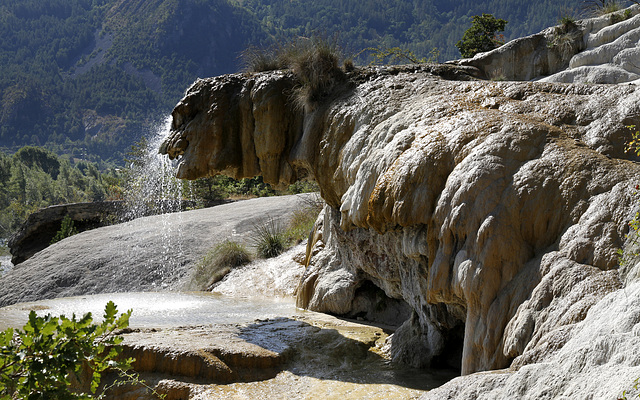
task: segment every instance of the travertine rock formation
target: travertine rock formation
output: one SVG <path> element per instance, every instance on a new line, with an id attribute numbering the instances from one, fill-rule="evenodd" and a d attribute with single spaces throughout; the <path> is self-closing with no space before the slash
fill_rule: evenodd
<path id="1" fill-rule="evenodd" d="M 511 82 L 465 82 L 444 80 L 415 67 L 367 70 L 351 78 L 358 85 L 349 93 L 308 115 L 293 108 L 286 94 L 294 79 L 284 72 L 249 75 L 232 75 L 197 81 L 173 112 L 173 134 L 161 149 L 173 157 L 182 157 L 178 175 L 187 178 L 225 173 L 238 177 L 262 174 L 270 183 L 287 184 L 307 174 L 317 180 L 326 203 L 315 251 L 298 290 L 298 305 L 316 310 L 341 314 L 349 312 L 360 287 L 371 281 L 391 298 L 405 300 L 413 310 L 413 315 L 397 332 L 390 345 L 394 358 L 415 364 L 452 363 L 456 348 L 461 352 L 463 374 L 541 361 L 552 351 L 544 340 L 584 319 L 590 307 L 607 294 L 621 287 L 616 250 L 622 245 L 636 207 L 632 192 L 640 169 L 623 151 L 629 124 L 640 122 L 640 92 L 633 86 L 577 85 Z"/>
<path id="2" fill-rule="evenodd" d="M 537 34 L 514 40 L 492 51 L 478 54 L 474 58 L 452 61 L 453 64 L 477 67 L 488 79 L 517 80 L 539 80 L 547 82 L 582 83 L 620 83 L 640 80 L 640 5 L 635 5 L 627 9 L 595 18 L 587 19 L 549 28 Z"/>

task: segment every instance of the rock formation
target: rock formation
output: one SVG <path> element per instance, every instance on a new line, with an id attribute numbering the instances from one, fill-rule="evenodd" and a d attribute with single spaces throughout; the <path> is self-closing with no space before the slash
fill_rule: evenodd
<path id="1" fill-rule="evenodd" d="M 78 203 L 50 206 L 31 214 L 19 230 L 9 239 L 8 243 L 12 256 L 12 263 L 16 265 L 28 259 L 36 253 L 49 246 L 52 240 L 61 228 L 62 221 L 66 217 L 70 218 L 78 232 L 106 225 L 118 219 L 124 207 L 123 201 L 105 201 L 101 202 Z"/>
<path id="2" fill-rule="evenodd" d="M 622 83 L 640 80 L 640 45 L 640 5 L 635 5 L 630 8 L 598 17 L 574 22 L 567 20 L 564 24 L 549 28 L 537 34 L 514 40 L 492 51 L 478 54 L 474 58 L 452 61 L 451 64 L 477 67 L 487 78 L 505 80 L 538 80 L 548 82 L 581 83 Z"/>
<path id="3" fill-rule="evenodd" d="M 360 288 L 372 282 L 390 298 L 404 300 L 412 309 L 412 315 L 391 339 L 390 350 L 396 359 L 420 366 L 459 363 L 463 374 L 510 367 L 518 368 L 544 360 L 562 348 L 564 341 L 550 347 L 548 340 L 570 330 L 587 316 L 589 309 L 607 295 L 623 287 L 616 250 L 622 246 L 637 204 L 632 193 L 640 168 L 623 149 L 630 133 L 626 126 L 640 122 L 640 91 L 633 85 L 598 85 L 519 82 L 454 81 L 435 76 L 425 67 L 393 67 L 362 70 L 352 73 L 353 90 L 309 113 L 294 107 L 287 94 L 296 79 L 286 72 L 234 75 L 198 80 L 173 111 L 172 135 L 161 149 L 173 158 L 181 157 L 178 176 L 190 179 L 223 173 L 237 178 L 262 174 L 270 184 L 287 184 L 307 175 L 317 180 L 327 205 L 317 225 L 315 248 L 298 290 L 298 306 L 339 314 L 349 313 Z"/>
<path id="4" fill-rule="evenodd" d="M 140 218 L 129 222 L 99 228 L 79 233 L 47 247 L 2 276 L 0 280 L 0 306 L 21 302 L 87 294 L 136 291 L 178 290 L 182 288 L 197 264 L 212 246 L 228 238 L 239 241 L 245 240 L 252 232 L 256 223 L 269 217 L 277 221 L 285 220 L 296 209 L 303 205 L 303 196 L 281 196 L 240 201 L 205 209 Z"/>

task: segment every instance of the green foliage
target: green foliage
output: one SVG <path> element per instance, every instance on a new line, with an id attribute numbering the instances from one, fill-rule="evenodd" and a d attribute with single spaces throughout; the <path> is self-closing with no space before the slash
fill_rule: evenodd
<path id="1" fill-rule="evenodd" d="M 287 225 L 284 235 L 286 239 L 287 247 L 301 242 L 308 238 L 309 234 L 312 230 L 318 216 L 324 204 L 318 194 L 307 199 L 300 208 L 298 208 L 293 211 Z"/>
<path id="2" fill-rule="evenodd" d="M 214 285 L 233 269 L 251 262 L 251 255 L 245 246 L 234 241 L 226 240 L 217 245 L 207 253 L 197 265 L 189 285 L 191 290 L 211 290 Z"/>
<path id="3" fill-rule="evenodd" d="M 50 243 L 53 244 L 66 238 L 74 235 L 78 233 L 77 229 L 75 228 L 73 220 L 69 216 L 65 216 L 62 221 L 60 230 L 56 234 L 52 239 Z"/>
<path id="4" fill-rule="evenodd" d="M 576 28 L 577 27 L 575 18 L 571 16 L 566 15 L 561 17 L 559 21 L 561 28 L 564 34 L 565 33 Z"/>
<path id="5" fill-rule="evenodd" d="M 191 195 L 197 201 L 212 201 L 230 198 L 243 198 L 272 196 L 277 194 L 275 190 L 268 184 L 264 182 L 262 177 L 258 176 L 251 178 L 245 178 L 238 180 L 222 175 L 211 177 L 199 178 L 191 183 Z"/>
<path id="6" fill-rule="evenodd" d="M 260 258 L 271 258 L 280 255 L 287 247 L 287 237 L 284 230 L 278 222 L 272 218 L 268 218 L 267 220 L 258 224 L 254 224 L 254 230 L 251 239 L 256 250 L 256 255 Z"/>
<path id="7" fill-rule="evenodd" d="M 492 14 L 484 14 L 472 16 L 472 25 L 464 34 L 462 38 L 456 45 L 463 57 L 468 58 L 472 57 L 478 53 L 492 50 L 504 44 L 504 40 L 495 33 L 499 32 L 503 32 L 508 22 L 502 19 L 496 19 Z"/>
<path id="8" fill-rule="evenodd" d="M 370 47 L 361 51 L 357 56 L 366 52 L 370 52 L 371 65 L 401 64 L 406 63 L 419 64 L 434 63 L 437 61 L 440 51 L 434 47 L 430 52 L 428 57 L 417 57 L 412 51 L 399 48 L 401 47 L 385 48 L 383 49 Z"/>
<path id="9" fill-rule="evenodd" d="M 455 43 L 462 35 L 470 16 L 482 12 L 499 13 L 511 22 L 504 35 L 513 38 L 536 32 L 551 24 L 562 9 L 575 5 L 571 0 L 536 0 L 523 6 L 520 0 L 463 0 L 452 2 L 429 0 L 419 2 L 368 0 L 357 2 L 322 0 L 311 2 L 269 2 L 262 0 L 150 0 L 130 1 L 106 0 L 4 0 L 0 4 L 0 146 L 14 151 L 25 145 L 46 146 L 58 153 L 93 161 L 108 160 L 120 163 L 128 145 L 175 105 L 188 85 L 198 77 L 213 76 L 238 71 L 238 52 L 250 45 L 267 48 L 283 37 L 312 37 L 316 31 L 331 36 L 338 31 L 351 52 L 364 48 L 399 49 L 418 58 L 430 58 L 430 52 L 437 47 L 441 52 L 437 62 L 457 57 Z M 363 53 L 358 63 L 369 63 L 373 56 Z"/>
<path id="10" fill-rule="evenodd" d="M 287 192 L 289 194 L 295 194 L 306 193 L 319 192 L 319 188 L 318 184 L 314 181 L 300 180 L 292 184 L 288 187 Z"/>
<path id="11" fill-rule="evenodd" d="M 57 204 L 110 199 L 122 184 L 122 175 L 114 169 L 104 172 L 100 172 L 96 164 L 84 161 L 79 161 L 73 164 L 68 159 L 62 158 L 43 148 L 29 146 L 21 149 L 11 157 L 0 153 L 0 237 L 6 238 L 13 234 L 26 219 L 29 214 L 41 208 Z"/>
<path id="12" fill-rule="evenodd" d="M 104 373 L 111 369 L 126 370 L 130 368 L 133 358 L 122 359 L 119 345 L 123 339 L 114 333 L 128 326 L 131 310 L 117 317 L 117 309 L 113 301 L 106 304 L 102 324 L 93 324 L 92 313 L 88 313 L 78 320 L 74 314 L 70 319 L 62 315 L 56 318 L 49 315 L 38 317 L 35 311 L 30 311 L 28 323 L 21 329 L 8 329 L 0 334 L 0 394 L 5 398 L 36 399 L 83 399 L 102 398 L 101 381 Z"/>

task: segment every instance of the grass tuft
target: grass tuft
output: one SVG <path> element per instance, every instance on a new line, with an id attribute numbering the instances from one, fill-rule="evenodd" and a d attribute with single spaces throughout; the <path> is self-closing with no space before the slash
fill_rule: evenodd
<path id="1" fill-rule="evenodd" d="M 308 111 L 312 111 L 323 101 L 329 98 L 345 86 L 347 79 L 345 72 L 340 66 L 342 61 L 345 70 L 351 71 L 355 68 L 352 61 L 344 59 L 342 50 L 335 39 L 331 40 L 325 39 L 319 36 L 309 38 L 301 37 L 268 49 L 262 49 L 251 47 L 244 51 L 241 56 L 246 72 L 262 72 L 283 69 L 290 69 L 296 77 L 297 83 L 293 95 L 293 100 L 299 107 Z"/>
<path id="2" fill-rule="evenodd" d="M 254 231 L 251 240 L 256 250 L 256 256 L 260 258 L 271 258 L 280 255 L 287 247 L 287 239 L 284 231 L 279 223 L 272 218 L 270 218 L 262 223 L 254 225 Z"/>
<path id="3" fill-rule="evenodd" d="M 212 248 L 197 265 L 190 284 L 190 289 L 195 290 L 211 290 L 217 282 L 221 280 L 233 269 L 251 262 L 251 255 L 246 246 L 231 240 L 225 240 Z"/>
<path id="4" fill-rule="evenodd" d="M 312 231 L 318 215 L 322 209 L 323 203 L 319 195 L 315 195 L 306 200 L 304 204 L 293 211 L 287 228 L 285 234 L 287 238 L 287 242 L 291 245 L 298 244 L 307 239 L 311 231 Z"/>

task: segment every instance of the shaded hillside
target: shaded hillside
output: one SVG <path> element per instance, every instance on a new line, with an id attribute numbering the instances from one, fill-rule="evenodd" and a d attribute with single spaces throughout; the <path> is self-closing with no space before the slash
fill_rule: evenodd
<path id="1" fill-rule="evenodd" d="M 57 152 L 95 161 L 99 159 L 121 162 L 123 152 L 157 123 L 181 97 L 185 89 L 195 78 L 214 76 L 240 69 L 238 54 L 249 45 L 268 45 L 296 35 L 336 34 L 352 55 L 367 47 L 400 47 L 413 51 L 418 57 L 427 56 L 435 46 L 440 50 L 440 61 L 459 57 L 454 45 L 470 23 L 470 16 L 484 12 L 490 12 L 509 21 L 505 35 L 507 39 L 537 31 L 556 22 L 560 16 L 577 12 L 580 2 L 539 0 L 522 5 L 514 0 L 473 2 L 469 1 L 432 0 L 420 2 L 367 0 L 362 2 L 342 1 L 179 0 L 0 0 L 0 146 L 12 152 L 24 145 L 46 146 Z M 366 54 L 358 61 L 367 63 Z"/>
<path id="2" fill-rule="evenodd" d="M 251 39 L 262 37 L 257 22 L 245 12 L 221 0 L 211 2 L 183 1 L 43 0 L 24 0 L 2 4 L 0 32 L 0 88 L 2 101 L 0 115 L 0 145 L 13 150 L 24 144 L 48 145 L 58 151 L 85 158 L 97 157 L 120 160 L 122 152 L 178 100 L 186 86 L 197 76 L 215 75 L 237 69 L 237 51 L 247 46 Z"/>

